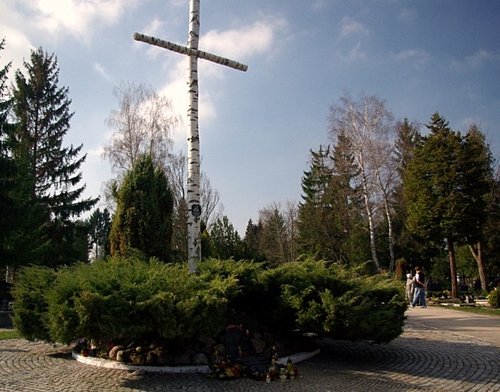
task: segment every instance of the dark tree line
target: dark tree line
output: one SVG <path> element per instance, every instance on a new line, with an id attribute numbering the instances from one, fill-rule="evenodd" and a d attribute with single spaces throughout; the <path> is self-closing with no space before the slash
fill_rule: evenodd
<path id="1" fill-rule="evenodd" d="M 341 111 L 337 106 L 333 111 L 334 120 L 332 125 L 338 138 L 332 147 L 320 147 L 318 151 L 311 151 L 310 169 L 305 171 L 302 180 L 303 198 L 299 208 L 299 250 L 337 262 L 354 264 L 371 259 L 377 268 L 394 271 L 396 258 L 408 268 L 420 265 L 432 270 L 436 260 L 446 253 L 449 263 L 449 278 L 452 296 L 458 296 L 456 257 L 456 249 L 465 246 L 470 250 L 469 258 L 473 258 L 477 264 L 476 274 L 483 290 L 488 290 L 488 276 L 495 277 L 500 271 L 496 256 L 497 236 L 492 228 L 498 227 L 498 184 L 493 171 L 494 160 L 484 136 L 475 124 L 463 134 L 450 128 L 446 119 L 437 113 L 432 116 L 425 135 L 417 125 L 406 120 L 395 124 L 384 122 L 385 129 L 379 128 L 381 116 L 389 119 L 382 104 L 376 97 L 364 97 L 354 104 L 350 98 L 340 100 Z M 392 132 L 393 138 L 385 137 Z"/>

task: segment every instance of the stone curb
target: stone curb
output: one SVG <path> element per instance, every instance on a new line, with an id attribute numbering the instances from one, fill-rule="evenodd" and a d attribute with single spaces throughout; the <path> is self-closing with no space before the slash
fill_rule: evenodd
<path id="1" fill-rule="evenodd" d="M 197 366 L 150 366 L 132 365 L 105 359 L 85 356 L 78 354 L 73 351 L 71 356 L 78 362 L 88 365 L 104 368 L 118 370 L 136 371 L 148 373 L 173 373 L 177 374 L 188 373 L 194 373 L 207 374 L 211 372 L 207 365 Z M 279 358 L 278 363 L 281 365 L 285 365 L 290 358 L 295 363 L 299 363 L 309 359 L 319 354 L 321 349 L 318 349 L 311 352 L 301 352 L 285 357 Z"/>

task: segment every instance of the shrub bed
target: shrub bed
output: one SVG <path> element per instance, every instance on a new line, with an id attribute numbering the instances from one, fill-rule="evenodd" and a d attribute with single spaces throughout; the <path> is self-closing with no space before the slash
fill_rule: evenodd
<path id="1" fill-rule="evenodd" d="M 112 344 L 126 344 L 133 341 L 159 343 L 167 347 L 177 347 L 189 345 L 203 337 L 218 337 L 229 324 L 245 324 L 254 331 L 287 337 L 295 329 L 333 338 L 385 342 L 398 336 L 402 331 L 406 306 L 403 289 L 399 283 L 384 275 L 366 276 L 357 271 L 312 260 L 285 264 L 275 268 L 267 268 L 260 263 L 211 260 L 201 263 L 199 274 L 190 274 L 185 266 L 161 263 L 153 259 L 147 262 L 136 258 L 113 258 L 109 260 L 63 268 L 56 271 L 40 267 L 28 267 L 22 271 L 14 288 L 14 324 L 24 338 L 69 344 L 83 338 L 92 344 L 96 350 L 107 353 Z"/>

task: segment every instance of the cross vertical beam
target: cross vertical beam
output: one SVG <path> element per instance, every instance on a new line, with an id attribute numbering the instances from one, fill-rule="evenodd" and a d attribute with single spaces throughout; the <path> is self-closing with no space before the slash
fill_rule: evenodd
<path id="1" fill-rule="evenodd" d="M 201 259 L 201 239 L 200 218 L 201 212 L 200 189 L 200 148 L 198 118 L 199 96 L 198 84 L 197 55 L 189 55 L 188 80 L 189 101 L 187 114 L 188 122 L 188 167 L 187 190 L 188 217 L 187 221 L 188 243 L 188 261 L 189 271 L 193 273 L 197 271 L 197 267 L 198 263 Z M 200 26 L 200 0 L 195 1 L 191 0 L 189 12 L 189 27 L 187 48 L 196 51 L 198 50 Z"/>
<path id="2" fill-rule="evenodd" d="M 188 263 L 190 272 L 195 273 L 201 258 L 201 251 L 200 220 L 201 212 L 200 187 L 200 149 L 198 119 L 198 106 L 199 101 L 197 60 L 200 58 L 246 72 L 248 67 L 235 61 L 213 54 L 198 50 L 200 30 L 200 0 L 190 0 L 189 13 L 189 24 L 188 41 L 186 47 L 152 37 L 137 33 L 135 33 L 133 39 L 189 56 L 188 79 L 189 104 L 187 114 L 189 124 L 187 133 L 188 151 L 187 201 L 188 207 L 187 227 L 188 231 Z"/>

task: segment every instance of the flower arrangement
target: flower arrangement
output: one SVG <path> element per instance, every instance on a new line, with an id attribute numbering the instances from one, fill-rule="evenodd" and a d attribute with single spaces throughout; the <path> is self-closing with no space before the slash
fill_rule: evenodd
<path id="1" fill-rule="evenodd" d="M 227 358 L 216 351 L 213 356 L 213 360 L 210 366 L 212 372 L 210 377 L 227 380 L 245 376 L 257 380 L 265 381 L 269 383 L 273 381 L 279 380 L 284 383 L 287 380 L 294 380 L 298 374 L 298 368 L 289 357 L 286 365 L 281 365 L 278 361 L 278 354 L 275 346 L 272 347 L 270 362 L 266 361 L 268 365 L 262 365 L 261 357 L 243 358 L 245 357 L 238 358 L 232 361 Z"/>

